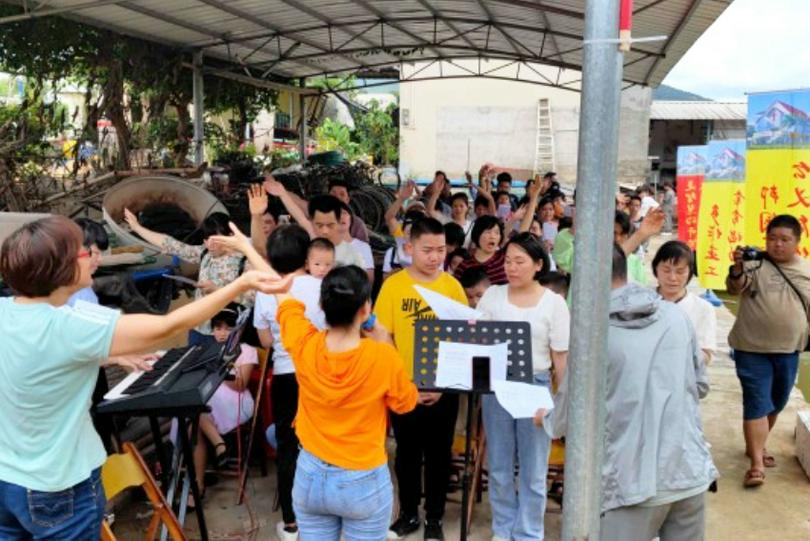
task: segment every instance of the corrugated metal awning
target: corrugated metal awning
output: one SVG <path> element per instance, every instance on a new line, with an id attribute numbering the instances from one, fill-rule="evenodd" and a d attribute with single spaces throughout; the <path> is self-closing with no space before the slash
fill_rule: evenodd
<path id="1" fill-rule="evenodd" d="M 553 79 L 538 75 L 535 81 L 530 80 L 533 67 L 541 64 L 580 71 L 582 64 L 582 37 L 584 30 L 584 0 L 409 0 L 387 1 L 355 0 L 40 0 L 0 0 L 26 7 L 25 14 L 0 19 L 0 23 L 47 15 L 57 15 L 153 41 L 190 49 L 203 49 L 206 56 L 227 62 L 235 72 L 255 78 L 293 79 L 363 70 L 399 69 L 402 62 L 431 61 L 450 64 L 453 59 L 466 58 L 502 59 L 524 67 L 521 79 L 550 85 L 560 84 Z M 664 41 L 639 43 L 625 55 L 624 80 L 630 83 L 657 86 L 698 37 L 715 21 L 732 0 L 635 0 L 633 37 L 667 35 Z"/>
<path id="2" fill-rule="evenodd" d="M 747 113 L 747 102 L 686 101 L 653 100 L 651 107 L 650 120 L 745 120 Z"/>

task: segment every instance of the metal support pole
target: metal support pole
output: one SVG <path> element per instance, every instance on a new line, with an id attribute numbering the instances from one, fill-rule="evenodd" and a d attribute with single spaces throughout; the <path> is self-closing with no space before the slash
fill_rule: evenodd
<path id="1" fill-rule="evenodd" d="M 587 0 L 586 5 L 577 175 L 575 252 L 572 289 L 572 329 L 568 369 L 569 405 L 566 445 L 566 473 L 562 541 L 598 540 L 601 499 L 601 474 L 604 437 L 605 395 L 605 370 L 604 357 L 607 350 L 608 315 L 610 293 L 619 119 L 622 65 L 617 43 L 605 41 L 618 39 L 619 0 Z"/>
<path id="2" fill-rule="evenodd" d="M 307 133 L 306 96 L 303 94 L 298 95 L 299 103 L 300 118 L 299 133 L 299 150 L 301 163 L 306 162 Z M 305 88 L 305 78 L 300 78 L 300 86 Z"/>
<path id="3" fill-rule="evenodd" d="M 193 135 L 194 159 L 195 165 L 199 167 L 204 162 L 204 100 L 203 77 L 203 53 L 202 49 L 193 51 Z"/>

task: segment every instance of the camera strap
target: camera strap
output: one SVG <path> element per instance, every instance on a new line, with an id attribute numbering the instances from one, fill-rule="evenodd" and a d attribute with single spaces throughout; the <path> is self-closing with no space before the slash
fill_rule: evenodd
<path id="1" fill-rule="evenodd" d="M 777 263 L 773 262 L 770 257 L 765 257 L 765 260 L 769 262 L 778 271 L 785 281 L 792 289 L 795 292 L 799 299 L 805 312 L 806 318 L 810 320 L 810 313 L 808 313 L 808 307 L 804 297 L 799 290 L 794 284 L 787 276 Z"/>

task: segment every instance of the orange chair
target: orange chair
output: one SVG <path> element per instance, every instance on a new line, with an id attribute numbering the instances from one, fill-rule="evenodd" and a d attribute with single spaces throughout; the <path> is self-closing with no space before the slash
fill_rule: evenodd
<path id="1" fill-rule="evenodd" d="M 111 499 L 125 490 L 134 487 L 139 486 L 143 488 L 153 508 L 154 513 L 148 526 L 144 539 L 152 541 L 157 533 L 161 524 L 165 525 L 172 541 L 188 541 L 177 518 L 169 505 L 146 464 L 134 445 L 130 442 L 124 442 L 123 447 L 124 453 L 110 455 L 102 468 L 102 482 L 107 498 Z M 102 524 L 101 541 L 113 541 L 117 540 L 106 520 Z"/>

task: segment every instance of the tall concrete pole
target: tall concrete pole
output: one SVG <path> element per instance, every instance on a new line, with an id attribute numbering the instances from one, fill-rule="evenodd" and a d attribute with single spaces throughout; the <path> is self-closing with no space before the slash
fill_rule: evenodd
<path id="1" fill-rule="evenodd" d="M 619 0 L 586 0 L 584 50 L 579 133 L 575 227 L 575 252 L 573 272 L 570 359 L 568 366 L 569 404 L 566 446 L 565 485 L 562 540 L 567 541 L 598 541 L 601 498 L 601 473 L 604 438 L 605 396 L 605 357 L 607 349 L 608 314 L 610 292 L 615 196 L 622 57 L 618 49 Z"/>

